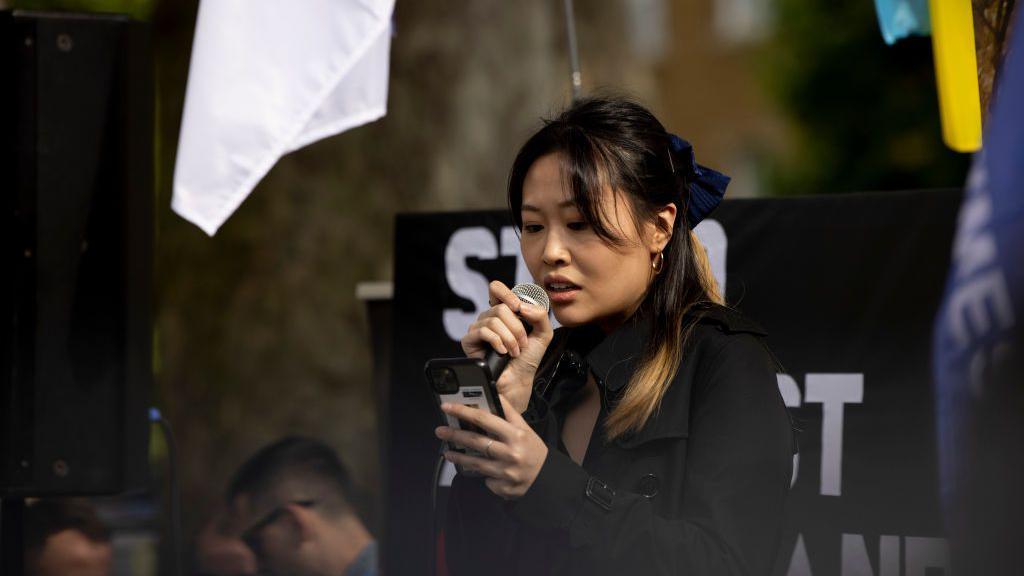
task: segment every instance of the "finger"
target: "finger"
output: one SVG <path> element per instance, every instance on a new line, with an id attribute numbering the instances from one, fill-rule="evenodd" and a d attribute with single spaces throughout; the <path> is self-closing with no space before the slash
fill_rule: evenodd
<path id="1" fill-rule="evenodd" d="M 502 303 L 506 304 L 514 313 L 518 313 L 522 303 L 519 299 L 506 285 L 499 281 L 492 281 L 489 286 L 489 298 L 492 306 Z"/>
<path id="2" fill-rule="evenodd" d="M 482 453 L 487 443 L 488 437 L 466 430 L 461 430 L 457 428 L 443 426 L 436 429 L 435 434 L 439 439 L 447 441 L 449 444 L 465 449 L 475 450 Z"/>
<path id="3" fill-rule="evenodd" d="M 504 412 L 507 422 L 514 427 L 529 427 L 525 420 L 520 414 L 500 392 L 498 396 Z"/>
<path id="4" fill-rule="evenodd" d="M 485 345 L 480 339 L 478 334 L 471 325 L 470 331 L 461 338 L 460 343 L 465 354 L 469 357 L 484 358 L 486 354 Z"/>
<path id="5" fill-rule="evenodd" d="M 480 340 L 488 343 L 493 349 L 502 354 L 509 354 L 508 349 L 505 345 L 500 335 L 487 326 L 482 326 L 477 331 Z"/>
<path id="6" fill-rule="evenodd" d="M 471 324 L 463 336 L 460 341 L 464 351 L 469 356 L 483 357 L 488 350 L 500 348 L 500 338 L 497 334 L 491 335 L 485 332 L 481 334 L 481 328 L 488 328 L 492 316 L 491 309 L 488 309 L 478 317 L 476 321 Z M 499 349 L 502 354 L 507 353 L 507 347 L 503 351 Z"/>
<path id="7" fill-rule="evenodd" d="M 525 326 L 520 318 L 504 303 L 493 308 L 495 315 L 499 318 L 515 337 L 518 343 L 520 348 L 528 346 L 528 337 Z"/>
<path id="8" fill-rule="evenodd" d="M 507 350 L 510 350 L 513 356 L 518 356 L 520 351 L 520 342 L 513 333 L 511 328 L 506 324 L 503 318 L 493 317 L 487 320 L 487 327 L 498 335 L 501 339 Z M 507 310 L 504 305 L 501 306 Z M 514 314 L 512 317 L 515 320 Z"/>
<path id="9" fill-rule="evenodd" d="M 504 465 L 500 464 L 488 459 L 468 455 L 453 451 L 446 451 L 444 454 L 445 459 L 453 463 L 476 471 L 486 476 L 493 478 L 500 478 L 504 476 Z"/>
<path id="10" fill-rule="evenodd" d="M 459 404 L 443 403 L 441 407 L 445 413 L 457 417 L 461 421 L 475 425 L 489 433 L 501 441 L 506 443 L 517 430 L 509 422 L 484 410 Z"/>
<path id="11" fill-rule="evenodd" d="M 519 315 L 524 319 L 530 323 L 533 329 L 532 335 L 545 337 L 551 335 L 553 331 L 548 313 L 543 307 L 525 303 L 519 308 Z"/>
<path id="12" fill-rule="evenodd" d="M 464 448 L 470 449 L 486 455 L 491 459 L 504 460 L 511 454 L 510 448 L 497 440 L 471 431 L 459 430 L 443 426 L 436 429 L 436 435 L 441 439 Z"/>

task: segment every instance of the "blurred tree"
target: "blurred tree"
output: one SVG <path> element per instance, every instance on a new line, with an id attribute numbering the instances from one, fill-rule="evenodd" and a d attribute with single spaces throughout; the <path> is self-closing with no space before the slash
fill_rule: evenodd
<path id="1" fill-rule="evenodd" d="M 973 0 L 974 16 L 982 110 L 986 117 L 993 88 L 997 80 L 999 68 L 1008 46 L 1007 40 L 1016 4 L 1015 0 Z"/>
<path id="2" fill-rule="evenodd" d="M 762 78 L 795 125 L 795 143 L 787 157 L 779 158 L 768 172 L 767 188 L 775 194 L 796 194 L 963 186 L 970 156 L 953 153 L 942 144 L 930 38 L 911 38 L 886 47 L 880 34 L 873 1 L 856 0 L 837 3 L 814 0 L 777 0 L 776 32 L 765 53 Z"/>

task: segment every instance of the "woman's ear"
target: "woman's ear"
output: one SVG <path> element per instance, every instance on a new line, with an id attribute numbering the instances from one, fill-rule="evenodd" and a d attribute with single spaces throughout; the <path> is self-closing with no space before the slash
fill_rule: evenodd
<path id="1" fill-rule="evenodd" d="M 668 243 L 672 236 L 676 220 L 677 208 L 674 203 L 669 203 L 662 207 L 656 214 L 656 218 L 649 237 L 649 250 L 653 253 L 660 253 Z"/>

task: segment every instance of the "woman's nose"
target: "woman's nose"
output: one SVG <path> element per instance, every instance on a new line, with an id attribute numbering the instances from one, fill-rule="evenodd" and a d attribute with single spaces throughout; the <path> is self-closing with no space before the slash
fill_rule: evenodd
<path id="1" fill-rule="evenodd" d="M 568 264 L 571 260 L 570 253 L 566 244 L 557 232 L 552 232 L 546 236 L 543 254 L 543 259 L 546 265 L 552 266 Z"/>

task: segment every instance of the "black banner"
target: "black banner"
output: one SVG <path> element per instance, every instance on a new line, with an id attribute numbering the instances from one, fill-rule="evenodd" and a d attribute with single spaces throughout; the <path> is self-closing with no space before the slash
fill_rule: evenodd
<path id="1" fill-rule="evenodd" d="M 716 276 L 726 290 L 727 300 L 769 331 L 769 343 L 788 372 L 779 376 L 780 391 L 803 429 L 787 520 L 788 532 L 779 554 L 777 575 L 918 576 L 948 573 L 948 550 L 941 525 L 930 357 L 932 323 L 943 289 L 960 195 L 959 191 L 923 191 L 797 198 L 728 200 L 697 231 L 708 250 Z M 439 419 L 421 370 L 427 358 L 462 355 L 457 341 L 487 304 L 487 283 L 494 278 L 510 284 L 532 280 L 519 258 L 518 238 L 505 211 L 446 214 L 400 215 L 396 227 L 393 357 L 387 407 L 385 569 L 389 575 L 420 575 L 433 561 L 432 485 L 439 446 L 432 433 Z M 443 516 L 443 488 L 437 515 Z"/>

